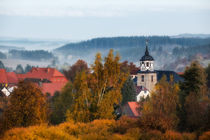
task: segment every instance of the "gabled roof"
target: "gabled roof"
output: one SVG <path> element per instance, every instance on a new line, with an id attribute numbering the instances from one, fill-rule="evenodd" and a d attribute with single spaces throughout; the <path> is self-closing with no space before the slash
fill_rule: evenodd
<path id="1" fill-rule="evenodd" d="M 172 75 L 174 79 L 174 82 L 177 82 L 175 83 L 183 81 L 183 78 L 179 76 L 176 72 L 172 71 L 164 71 L 158 70 L 156 71 L 157 75 L 157 79 L 159 82 L 161 78 L 165 75 L 166 75 L 167 79 L 167 81 L 170 81 L 170 76 Z"/>
<path id="2" fill-rule="evenodd" d="M 140 115 L 138 111 L 139 105 L 137 102 L 128 102 L 128 104 L 134 115 L 135 116 L 137 117 L 140 116 Z"/>
<path id="3" fill-rule="evenodd" d="M 6 72 L 6 70 L 4 69 L 0 69 L 0 83 L 8 83 Z"/>
<path id="4" fill-rule="evenodd" d="M 65 83 L 67 81 L 63 74 L 59 72 L 59 71 L 54 68 L 32 68 L 31 71 L 27 72 L 29 73 L 23 74 L 17 74 L 18 78 L 20 79 L 31 78 L 35 78 L 44 79 L 51 80 L 51 78 L 56 77 L 61 77 L 65 79 Z"/>
<path id="5" fill-rule="evenodd" d="M 123 115 L 125 115 L 129 117 L 135 117 L 135 118 L 140 116 L 140 114 L 138 110 L 139 106 L 140 105 L 136 102 L 127 102 L 127 104 L 123 106 L 123 110 L 121 111 L 123 111 Z"/>

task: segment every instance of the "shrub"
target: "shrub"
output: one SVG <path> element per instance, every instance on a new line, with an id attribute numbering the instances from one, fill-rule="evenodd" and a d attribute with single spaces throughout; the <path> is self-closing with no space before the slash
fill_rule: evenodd
<path id="1" fill-rule="evenodd" d="M 64 132 L 57 127 L 47 127 L 47 125 L 43 125 L 41 126 L 31 126 L 27 128 L 15 128 L 10 130 L 5 133 L 3 139 L 6 140 L 35 140 L 33 139 L 40 140 L 55 140 L 59 139 L 66 140 L 72 139 L 71 140 L 77 139 L 75 137 L 68 134 Z"/>
<path id="2" fill-rule="evenodd" d="M 125 135 L 126 136 L 130 137 L 135 140 L 139 140 L 141 136 L 141 132 L 140 128 L 132 128 L 128 129 Z"/>
<path id="3" fill-rule="evenodd" d="M 162 140 L 162 133 L 160 131 L 156 130 L 150 130 L 147 132 L 145 132 L 141 134 L 140 139 L 141 140 Z"/>
<path id="4" fill-rule="evenodd" d="M 182 136 L 183 134 L 183 139 L 186 140 L 195 140 L 196 138 L 196 137 L 195 133 L 183 133 Z"/>
<path id="5" fill-rule="evenodd" d="M 89 134 L 96 134 L 102 136 L 107 136 L 112 134 L 115 125 L 115 121 L 113 120 L 94 120 L 93 122 L 87 123 L 74 123 L 76 124 L 70 123 L 64 123 L 60 125 L 59 124 L 59 128 L 70 135 L 74 135 L 74 136 L 78 137 L 82 135 L 89 135 L 86 137 L 93 137 L 95 136 Z"/>
<path id="6" fill-rule="evenodd" d="M 199 140 L 209 140 L 210 138 L 210 131 L 208 131 L 204 133 L 199 137 Z"/>
<path id="7" fill-rule="evenodd" d="M 183 140 L 182 134 L 174 131 L 166 131 L 163 137 L 165 138 L 163 139 L 172 140 Z"/>
<path id="8" fill-rule="evenodd" d="M 137 127 L 138 123 L 137 121 L 139 121 L 137 119 L 124 116 L 122 116 L 119 121 L 118 119 L 116 122 L 115 128 L 114 126 L 114 131 L 121 134 L 127 133 L 126 132 L 129 128 L 133 128 Z"/>

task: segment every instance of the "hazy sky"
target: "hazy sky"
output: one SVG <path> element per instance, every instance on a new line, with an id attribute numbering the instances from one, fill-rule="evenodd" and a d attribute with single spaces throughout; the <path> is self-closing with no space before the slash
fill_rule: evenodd
<path id="1" fill-rule="evenodd" d="M 0 0 L 0 37 L 13 37 L 36 38 L 47 38 L 76 40 L 85 39 L 96 37 L 113 36 L 144 35 L 174 35 L 184 33 L 197 33 L 210 34 L 210 0 Z"/>

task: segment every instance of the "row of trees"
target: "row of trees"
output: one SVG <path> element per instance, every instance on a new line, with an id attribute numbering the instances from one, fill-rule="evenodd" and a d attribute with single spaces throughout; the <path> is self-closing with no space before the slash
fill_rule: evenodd
<path id="1" fill-rule="evenodd" d="M 84 51 L 85 47 L 86 49 L 95 48 L 117 48 L 130 47 L 141 46 L 145 46 L 145 41 L 147 38 L 150 42 L 151 46 L 161 46 L 170 44 L 184 46 L 188 46 L 201 45 L 208 44 L 210 43 L 210 39 L 208 38 L 204 39 L 198 38 L 172 38 L 168 36 L 148 36 L 150 37 L 142 36 L 135 36 L 131 37 L 119 37 L 101 38 L 95 38 L 90 40 L 78 42 L 79 43 L 70 43 L 62 47 L 57 49 L 58 50 L 65 52 L 69 52 L 72 48 L 76 48 L 80 50 Z"/>
<path id="2" fill-rule="evenodd" d="M 38 60 L 38 61 L 42 60 L 46 60 L 53 59 L 54 57 L 54 55 L 50 52 L 43 50 L 36 50 L 32 51 L 26 50 L 10 50 L 9 53 L 10 58 L 18 59 L 33 60 Z"/>
<path id="3" fill-rule="evenodd" d="M 123 64 L 119 62 L 119 55 L 114 56 L 112 49 L 102 62 L 101 56 L 98 52 L 94 63 L 90 68 L 77 66 L 82 69 L 76 72 L 75 77 L 72 77 L 73 80 L 68 83 L 63 89 L 61 93 L 56 93 L 51 99 L 44 96 L 39 88 L 31 83 L 19 82 L 17 90 L 16 88 L 9 98 L 8 104 L 1 117 L 1 130 L 16 127 L 27 126 L 44 123 L 58 124 L 66 121 L 71 122 L 89 122 L 98 119 L 117 119 L 119 114 L 117 111 L 118 105 L 122 102 L 123 105 L 128 101 L 134 100 L 135 88 L 131 79 L 128 78 L 129 74 L 129 71 L 125 71 L 125 67 L 122 68 Z M 145 130 L 154 129 L 164 132 L 168 130 L 191 131 L 204 131 L 210 128 L 210 103 L 206 83 L 206 72 L 209 72 L 210 64 L 206 71 L 196 62 L 193 62 L 186 70 L 183 76 L 184 80 L 181 84 L 174 83 L 173 76 L 168 83 L 165 76 L 160 80 L 150 98 L 140 102 L 141 117 L 139 119 L 138 127 Z M 78 63 L 86 65 L 81 59 Z M 130 127 L 131 124 L 127 123 L 126 126 Z M 126 65 L 129 67 L 130 64 Z"/>
<path id="4" fill-rule="evenodd" d="M 25 73 L 30 71 L 31 70 L 33 66 L 32 66 L 28 64 L 25 66 L 25 68 L 23 68 L 23 66 L 20 64 L 19 63 L 16 67 L 15 72 L 19 74 Z M 3 62 L 1 60 L 0 63 L 0 69 L 7 69 L 5 70 L 9 72 L 13 71 L 12 68 L 6 67 L 5 66 Z"/>
<path id="5" fill-rule="evenodd" d="M 111 49 L 108 55 L 103 62 L 100 53 L 97 54 L 94 64 L 89 69 L 84 61 L 80 60 L 74 65 L 73 65 L 69 71 L 74 72 L 72 77 L 68 77 L 70 81 L 67 84 L 63 89 L 61 93 L 56 93 L 52 98 L 48 98 L 41 94 L 41 90 L 36 86 L 31 83 L 19 82 L 17 90 L 16 88 L 9 98 L 8 107 L 4 110 L 2 123 L 5 130 L 13 127 L 28 126 L 45 122 L 49 122 L 53 124 L 57 124 L 63 122 L 67 120 L 71 120 L 77 122 L 88 122 L 97 119 L 113 119 L 117 117 L 116 106 L 121 103 L 122 97 L 121 91 L 123 86 L 127 85 L 133 88 L 132 92 L 135 94 L 134 85 L 132 80 L 128 79 L 129 71 L 122 70 L 121 63 L 119 62 L 120 58 L 119 55 L 114 56 L 113 51 Z M 122 95 L 125 96 L 130 96 L 128 91 Z M 79 67 L 84 64 L 86 67 Z M 134 98 L 128 98 L 129 101 Z M 129 64 L 125 66 L 129 67 Z M 11 116 L 13 117 L 6 117 Z"/>
<path id="6" fill-rule="evenodd" d="M 7 58 L 6 54 L 5 54 L 2 52 L 0 52 L 0 59 L 6 59 Z"/>
<path id="7" fill-rule="evenodd" d="M 128 72 L 121 71 L 121 65 L 119 61 L 120 60 L 119 55 L 113 56 L 113 50 L 111 50 L 108 55 L 103 62 L 100 54 L 98 53 L 96 56 L 94 63 L 89 70 L 86 64 L 80 60 L 75 65 L 74 64 L 68 72 L 72 74 L 69 78 L 72 82 L 67 84 L 66 86 L 58 97 L 52 98 L 54 103 L 53 103 L 55 110 L 52 114 L 52 119 L 53 117 L 52 123 L 59 123 L 65 119 L 74 121 L 79 122 L 87 122 L 91 121 L 95 119 L 112 119 L 116 117 L 115 109 L 113 105 L 116 105 L 120 103 L 122 98 L 121 91 L 121 87 L 122 89 L 124 83 L 128 77 Z M 65 110 L 59 110 L 60 106 L 66 105 L 65 99 L 67 95 L 71 102 L 67 105 L 69 106 L 62 108 Z M 76 68 L 78 70 L 76 76 L 74 77 Z M 85 65 L 79 65 L 79 63 Z"/>
<path id="8" fill-rule="evenodd" d="M 156 86 L 155 92 L 153 92 L 150 98 L 140 103 L 142 116 L 140 119 L 141 124 L 144 128 L 151 129 L 156 129 L 164 132 L 168 130 L 191 131 L 189 132 L 198 131 L 202 131 L 210 129 L 210 102 L 209 93 L 207 90 L 206 72 L 200 65 L 198 62 L 194 62 L 188 67 L 187 67 L 183 75 L 184 81 L 179 84 L 173 83 L 173 78 L 172 76 L 170 82 L 167 82 L 165 75 Z"/>

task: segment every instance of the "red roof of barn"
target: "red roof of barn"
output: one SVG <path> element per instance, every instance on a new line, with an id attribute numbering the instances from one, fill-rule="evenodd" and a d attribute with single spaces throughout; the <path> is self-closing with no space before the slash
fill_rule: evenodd
<path id="1" fill-rule="evenodd" d="M 45 95 L 45 93 L 50 93 L 51 96 L 53 96 L 56 91 L 61 91 L 63 87 L 64 87 L 66 83 L 62 82 L 63 83 L 43 83 L 41 89 L 42 87 L 42 91 Z"/>
<path id="2" fill-rule="evenodd" d="M 0 69 L 0 83 L 8 83 L 6 72 L 6 70 L 4 69 Z"/>
<path id="3" fill-rule="evenodd" d="M 180 75 L 184 75 L 184 72 L 179 72 L 176 74 Z"/>
<path id="4" fill-rule="evenodd" d="M 17 84 L 18 83 L 18 79 L 16 74 L 14 73 L 16 72 L 8 72 L 6 73 L 8 82 L 9 83 Z"/>
<path id="5" fill-rule="evenodd" d="M 130 108 L 135 117 L 141 116 L 140 115 L 139 111 L 138 113 L 139 104 L 136 102 L 128 102 L 128 105 Z"/>
<path id="6" fill-rule="evenodd" d="M 53 79 L 57 78 L 61 78 L 62 80 L 63 81 L 59 80 L 58 82 L 67 82 L 67 80 L 64 75 L 54 68 L 32 68 L 31 71 L 25 74 L 17 74 L 18 79 L 33 78 L 47 79 L 53 82 L 53 81 L 57 81 Z"/>

